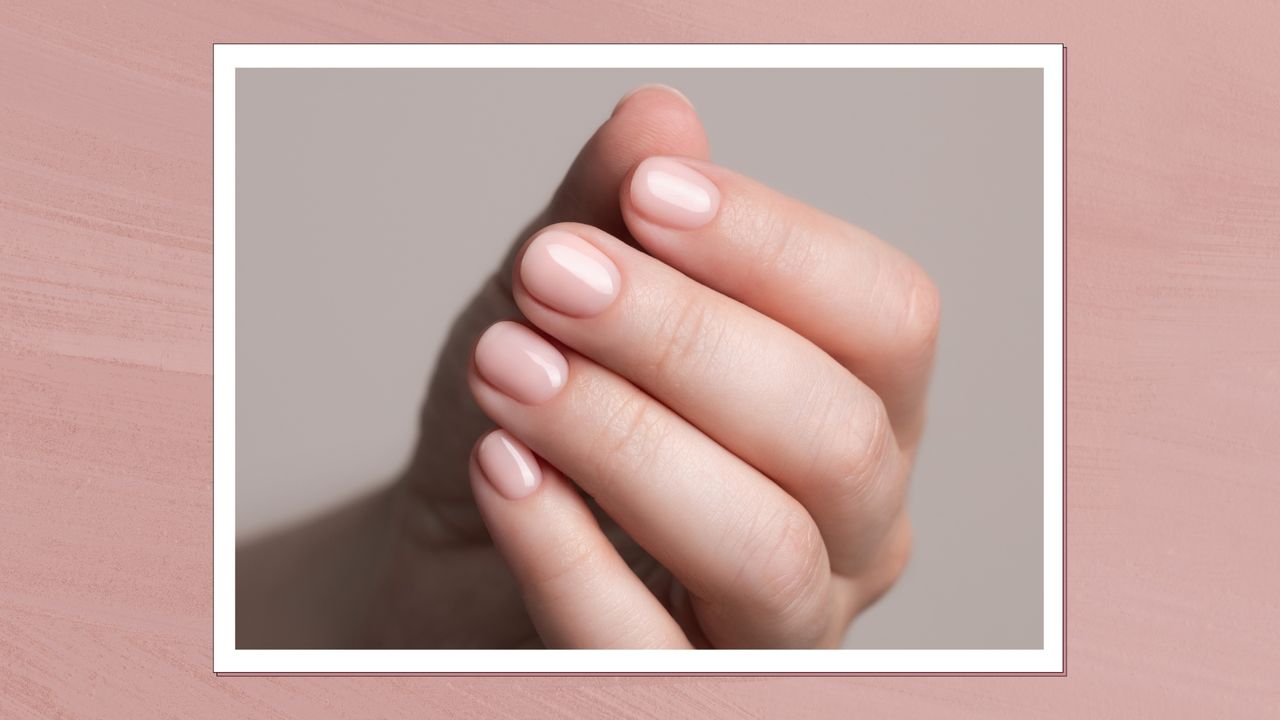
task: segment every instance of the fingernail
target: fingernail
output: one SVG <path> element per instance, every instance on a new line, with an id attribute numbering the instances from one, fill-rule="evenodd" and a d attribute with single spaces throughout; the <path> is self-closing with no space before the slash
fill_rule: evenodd
<path id="1" fill-rule="evenodd" d="M 475 353 L 475 362 L 479 373 L 488 383 L 517 401 L 529 405 L 538 404 L 551 398 L 564 386 L 567 376 L 567 363 L 564 357 L 548 342 L 526 327 L 514 322 L 504 321 L 491 326 L 479 339 Z"/>
<path id="2" fill-rule="evenodd" d="M 485 477 L 501 495 L 511 500 L 517 500 L 528 496 L 536 490 L 542 479 L 541 469 L 536 458 L 529 449 L 503 429 L 491 433 L 481 441 L 478 451 L 478 462 Z"/>
<path id="3" fill-rule="evenodd" d="M 598 249 L 579 236 L 561 230 L 550 230 L 539 235 L 531 242 L 522 259 L 520 270 L 522 283 L 533 297 L 561 313 L 577 317 L 591 317 L 605 309 L 615 298 L 619 290 L 620 276 L 615 264 Z"/>
<path id="4" fill-rule="evenodd" d="M 644 160 L 637 168 L 631 182 L 631 201 L 638 211 L 654 223 L 677 229 L 695 229 L 708 223 L 716 215 L 720 198 L 718 189 L 708 178 L 685 164 L 668 158 L 655 157 Z"/>
<path id="5" fill-rule="evenodd" d="M 668 85 L 657 83 L 652 83 L 639 86 L 625 93 L 616 104 L 612 114 L 616 115 L 619 109 L 631 98 L 642 91 L 655 90 L 662 91 L 673 95 L 681 100 L 691 108 L 694 106 L 687 96 L 675 88 Z"/>

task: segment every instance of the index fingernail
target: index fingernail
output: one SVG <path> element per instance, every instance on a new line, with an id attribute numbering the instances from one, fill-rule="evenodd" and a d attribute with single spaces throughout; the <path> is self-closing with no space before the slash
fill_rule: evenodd
<path id="1" fill-rule="evenodd" d="M 611 304 L 618 293 L 620 276 L 616 266 L 600 250 L 580 237 L 561 230 L 548 230 L 537 236 L 527 248 L 520 265 L 521 280 L 532 296 L 557 311 L 576 317 L 590 317 L 598 314 Z"/>
<path id="2" fill-rule="evenodd" d="M 669 158 L 655 157 L 642 161 L 633 175 L 630 188 L 631 200 L 637 211 L 654 223 L 676 229 L 690 230 L 704 226 L 716 216 L 720 199 L 718 188 L 709 178 L 685 164 Z"/>

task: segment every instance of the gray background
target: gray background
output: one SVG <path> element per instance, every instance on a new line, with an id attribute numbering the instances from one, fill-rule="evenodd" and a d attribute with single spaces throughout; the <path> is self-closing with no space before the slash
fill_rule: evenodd
<path id="1" fill-rule="evenodd" d="M 914 256 L 940 286 L 944 310 L 928 427 L 909 496 L 917 536 L 913 559 L 899 585 L 855 623 L 848 646 L 875 648 L 1040 648 L 1042 631 L 1042 80 L 1036 70 L 242 70 L 237 77 L 237 533 L 241 540 L 356 496 L 396 475 L 408 459 L 427 376 L 450 322 L 525 223 L 543 206 L 574 155 L 627 88 L 658 81 L 678 87 L 694 101 L 710 138 L 713 160 L 866 228 Z"/>

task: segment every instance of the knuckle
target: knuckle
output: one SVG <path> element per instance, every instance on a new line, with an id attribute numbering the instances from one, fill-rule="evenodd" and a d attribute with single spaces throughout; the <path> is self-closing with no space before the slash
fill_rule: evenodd
<path id="1" fill-rule="evenodd" d="M 679 386 L 682 378 L 690 377 L 697 364 L 715 356 L 715 348 L 722 342 L 725 330 L 724 324 L 715 320 L 715 311 L 709 303 L 702 302 L 695 296 L 683 294 L 677 299 L 670 300 L 660 313 L 659 336 L 653 345 L 656 349 L 652 364 L 652 370 L 655 380 L 661 383 Z"/>
<path id="2" fill-rule="evenodd" d="M 940 330 L 941 312 L 941 297 L 937 286 L 923 270 L 914 266 L 908 273 L 908 290 L 905 308 L 903 312 L 900 331 L 903 347 L 907 355 L 913 358 L 925 357 L 933 351 Z"/>
<path id="3" fill-rule="evenodd" d="M 638 391 L 624 393 L 615 402 L 615 406 L 609 413 L 588 445 L 588 455 L 592 460 L 597 478 L 608 478 L 628 469 L 641 466 L 646 458 L 659 451 L 665 436 L 659 406 Z"/>
<path id="4" fill-rule="evenodd" d="M 600 561 L 600 546 L 581 534 L 576 532 L 561 538 L 543 557 L 547 559 L 526 573 L 523 584 L 527 593 L 534 595 L 544 601 L 551 601 L 577 593 Z"/>
<path id="5" fill-rule="evenodd" d="M 879 396 L 872 396 L 870 400 L 860 405 L 865 408 L 856 426 L 860 429 L 850 433 L 850 449 L 843 453 L 840 471 L 836 474 L 850 499 L 855 502 L 864 502 L 874 495 L 884 476 L 884 466 L 895 450 L 895 444 L 888 414 Z"/>
<path id="6" fill-rule="evenodd" d="M 807 437 L 802 456 L 809 458 L 803 469 L 803 501 L 820 517 L 833 515 L 842 517 L 883 500 L 893 488 L 903 469 L 894 463 L 900 454 L 896 437 L 883 400 L 868 389 L 851 397 L 846 393 L 833 393 L 815 387 L 798 406 L 804 408 L 804 413 L 793 420 L 796 426 L 807 430 L 799 434 Z"/>
<path id="7" fill-rule="evenodd" d="M 828 483 L 828 497 L 840 506 L 856 507 L 870 502 L 887 480 L 886 465 L 897 450 L 886 409 L 878 396 L 872 395 L 868 400 L 855 404 L 854 418 L 842 426 L 848 429 L 842 434 L 844 447 L 832 453 L 834 467 L 822 474 L 820 482 Z"/>
<path id="8" fill-rule="evenodd" d="M 758 239 L 750 251 L 754 256 L 750 266 L 752 273 L 747 279 L 749 283 L 758 284 L 764 282 L 776 284 L 776 278 L 788 279 L 811 277 L 814 270 L 823 264 L 818 252 L 823 243 L 815 242 L 807 226 L 798 224 L 790 213 L 760 213 L 755 210 L 744 213 L 737 225 L 745 226 L 746 230 L 741 236 Z"/>
<path id="9" fill-rule="evenodd" d="M 754 531 L 739 575 L 753 604 L 768 617 L 784 621 L 800 617 L 825 573 L 829 572 L 824 542 L 816 526 L 803 512 L 789 510 L 772 514 L 762 519 Z"/>

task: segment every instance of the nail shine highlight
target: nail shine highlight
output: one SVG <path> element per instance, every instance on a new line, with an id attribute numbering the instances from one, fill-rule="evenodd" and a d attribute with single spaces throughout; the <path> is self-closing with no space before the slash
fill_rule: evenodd
<path id="1" fill-rule="evenodd" d="M 533 297 L 554 310 L 575 317 L 589 317 L 599 314 L 613 302 L 619 292 L 621 277 L 616 265 L 601 251 L 582 237 L 562 230 L 551 229 L 537 236 L 525 251 L 520 268 L 521 279 L 526 289 Z"/>
<path id="2" fill-rule="evenodd" d="M 491 326 L 481 337 L 476 346 L 475 363 L 479 375 L 493 387 L 517 401 L 527 405 L 536 405 L 550 399 L 565 385 L 567 378 L 567 362 L 562 354 L 546 340 L 528 328 L 515 322 L 504 321 Z"/>

